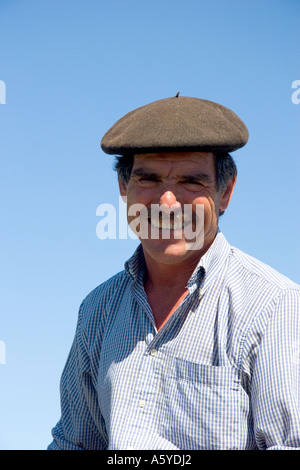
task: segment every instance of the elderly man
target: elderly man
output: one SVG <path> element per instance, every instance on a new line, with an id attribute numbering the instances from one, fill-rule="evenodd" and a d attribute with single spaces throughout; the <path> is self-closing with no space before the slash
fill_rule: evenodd
<path id="1" fill-rule="evenodd" d="M 92 291 L 81 304 L 75 338 L 61 380 L 62 416 L 54 430 L 50 449 L 290 449 L 300 448 L 300 337 L 299 286 L 269 267 L 229 245 L 218 227 L 219 216 L 228 208 L 238 173 L 230 153 L 245 145 L 248 139 L 248 129 L 235 113 L 221 105 L 196 98 L 177 96 L 148 104 L 125 115 L 102 138 L 102 149 L 109 154 L 119 155 L 116 165 L 121 195 L 127 200 L 128 220 L 140 238 L 141 243 L 122 271 Z"/>

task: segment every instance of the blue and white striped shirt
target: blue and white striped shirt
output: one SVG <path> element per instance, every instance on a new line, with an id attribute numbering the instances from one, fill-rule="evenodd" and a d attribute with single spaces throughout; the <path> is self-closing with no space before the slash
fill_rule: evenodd
<path id="1" fill-rule="evenodd" d="M 141 245 L 125 265 L 125 269 L 92 291 L 81 304 L 75 338 L 61 380 L 61 419 L 52 431 L 53 440 L 48 449 L 184 449 L 300 449 L 300 294 L 299 286 L 267 266 L 228 244 L 220 231 L 213 244 L 200 261 L 188 283 L 188 294 L 166 324 L 157 332 L 151 310 L 143 286 L 145 267 Z"/>

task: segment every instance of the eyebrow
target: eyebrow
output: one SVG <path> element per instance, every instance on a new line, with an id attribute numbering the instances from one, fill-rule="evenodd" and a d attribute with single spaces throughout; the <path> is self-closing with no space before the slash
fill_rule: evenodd
<path id="1" fill-rule="evenodd" d="M 193 183 L 194 182 L 203 182 L 212 183 L 213 181 L 211 176 L 205 173 L 199 172 L 201 173 L 192 174 L 188 174 L 179 176 L 179 179 L 184 182 L 189 182 Z M 159 174 L 154 172 L 150 170 L 146 170 L 142 168 L 138 168 L 132 171 L 132 176 L 136 176 L 140 177 L 151 178 L 160 179 L 161 177 Z"/>
<path id="2" fill-rule="evenodd" d="M 159 175 L 156 173 L 152 171 L 145 170 L 141 168 L 142 169 L 136 169 L 132 171 L 132 176 L 139 176 L 150 177 L 159 178 Z"/>
<path id="3" fill-rule="evenodd" d="M 203 183 L 212 184 L 213 180 L 211 176 L 210 176 L 206 173 L 195 173 L 197 174 L 192 174 L 182 175 L 177 178 L 182 182 L 185 183 L 189 182 L 190 183 Z M 142 168 L 138 168 L 132 171 L 132 176 L 143 177 L 143 178 L 156 179 L 158 182 L 161 178 L 161 176 L 153 171 L 149 170 L 146 170 Z"/>
<path id="4" fill-rule="evenodd" d="M 196 173 L 198 174 L 187 175 L 183 175 L 179 178 L 184 181 L 195 182 L 199 182 L 199 181 L 203 182 L 212 183 L 213 181 L 211 176 L 205 173 Z"/>

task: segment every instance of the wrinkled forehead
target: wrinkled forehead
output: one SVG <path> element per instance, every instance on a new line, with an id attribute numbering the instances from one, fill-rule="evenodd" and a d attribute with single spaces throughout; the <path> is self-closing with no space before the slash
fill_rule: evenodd
<path id="1" fill-rule="evenodd" d="M 156 153 L 138 154 L 134 156 L 134 161 L 132 171 L 147 170 L 160 173 L 166 170 L 178 170 L 182 171 L 185 170 L 191 172 L 196 172 L 200 169 L 205 168 L 214 171 L 215 166 L 214 161 L 214 154 L 211 152 L 173 152 L 171 153 Z"/>

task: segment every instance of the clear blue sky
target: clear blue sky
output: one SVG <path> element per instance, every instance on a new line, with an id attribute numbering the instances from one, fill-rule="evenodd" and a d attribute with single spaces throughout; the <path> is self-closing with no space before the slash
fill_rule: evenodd
<path id="1" fill-rule="evenodd" d="M 0 364 L 0 449 L 45 449 L 51 440 L 50 431 L 60 416 L 59 380 L 74 335 L 79 305 L 90 290 L 121 269 L 136 246 L 135 240 L 99 240 L 96 235 L 96 208 L 103 203 L 118 204 L 116 177 L 112 169 L 113 158 L 100 151 L 100 140 L 108 128 L 120 117 L 132 109 L 155 100 L 175 95 L 194 96 L 218 102 L 233 109 L 247 124 L 251 136 L 247 146 L 233 154 L 238 166 L 239 178 L 230 208 L 220 221 L 220 227 L 231 244 L 258 258 L 299 283 L 299 198 L 300 104 L 292 103 L 292 82 L 300 80 L 299 37 L 300 2 L 296 0 L 99 0 L 0 0 L 0 79 L 6 84 L 6 104 L 0 104 L 0 233 L 1 271 L 0 340 L 6 351 L 6 364 Z"/>

